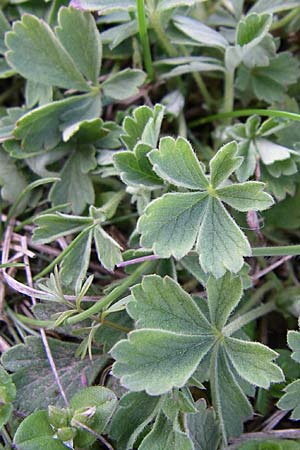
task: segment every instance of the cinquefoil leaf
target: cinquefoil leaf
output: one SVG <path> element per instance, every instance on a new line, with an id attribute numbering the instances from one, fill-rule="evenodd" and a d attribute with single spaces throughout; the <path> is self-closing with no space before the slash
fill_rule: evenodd
<path id="1" fill-rule="evenodd" d="M 198 236 L 196 249 L 200 256 L 200 263 L 205 272 L 210 272 L 217 278 L 223 276 L 227 270 L 236 273 L 241 269 L 244 263 L 243 256 L 251 256 L 251 248 L 247 238 L 218 199 L 210 197 L 204 214 Z"/>
<path id="2" fill-rule="evenodd" d="M 138 142 L 141 142 L 148 145 L 153 148 L 156 147 L 163 118 L 164 112 L 164 106 L 157 103 L 153 109 L 145 105 L 139 107 L 134 109 L 132 116 L 126 116 L 123 123 L 123 129 L 125 133 L 122 136 L 122 140 L 129 150 L 133 150 Z"/>
<path id="3" fill-rule="evenodd" d="M 105 95 L 115 100 L 124 100 L 138 93 L 138 89 L 143 83 L 147 75 L 143 71 L 136 69 L 124 69 L 124 70 L 110 76 L 102 84 L 102 88 Z"/>
<path id="4" fill-rule="evenodd" d="M 151 395 L 158 395 L 168 391 L 173 387 L 182 387 L 196 369 L 198 364 L 212 346 L 215 339 L 208 322 L 190 296 L 183 291 L 177 283 L 168 278 L 162 279 L 157 276 L 149 276 L 144 278 L 142 285 L 135 286 L 132 291 L 134 302 L 128 306 L 128 310 L 138 322 L 138 326 L 146 327 L 129 333 L 128 340 L 119 341 L 112 350 L 112 355 L 117 361 L 114 365 L 114 374 L 121 378 L 121 382 L 130 389 L 135 391 L 144 390 Z"/>
<path id="5" fill-rule="evenodd" d="M 32 336 L 25 339 L 25 344 L 19 344 L 6 351 L 2 356 L 2 363 L 5 368 L 13 373 L 12 378 L 16 386 L 17 392 L 16 398 L 14 402 L 14 406 L 17 411 L 27 414 L 37 409 L 47 408 L 50 403 L 59 406 L 64 406 L 62 399 L 57 390 L 57 385 L 44 350 L 41 338 Z M 81 374 L 84 373 L 88 381 L 88 385 L 92 383 L 99 372 L 103 368 L 107 361 L 107 356 L 96 354 L 92 362 L 87 358 L 81 360 L 75 357 L 75 352 L 77 349 L 78 345 L 73 343 L 60 341 L 55 339 L 49 338 L 49 344 L 56 366 L 59 376 L 67 397 L 71 398 L 76 392 L 82 389 Z"/>
<path id="6" fill-rule="evenodd" d="M 157 397 L 149 396 L 143 392 L 129 392 L 124 394 L 120 400 L 117 410 L 112 419 L 109 434 L 118 444 L 117 448 L 120 450 L 128 450 L 132 448 L 137 438 L 143 431 L 147 425 L 151 422 L 155 415 L 161 397 L 155 396 Z"/>
<path id="7" fill-rule="evenodd" d="M 169 391 L 174 387 L 180 387 L 184 386 L 195 370 L 202 359 L 212 347 L 214 339 L 212 335 L 187 335 L 161 330 L 144 329 L 131 332 L 128 336 L 128 340 L 122 340 L 114 346 L 111 352 L 112 356 L 118 361 L 114 363 L 113 371 L 114 375 L 120 378 L 123 385 L 133 391 L 145 390 L 150 395 L 160 395 Z"/>
<path id="8" fill-rule="evenodd" d="M 96 84 L 100 72 L 102 53 L 102 46 L 99 32 L 94 19 L 90 13 L 69 7 L 70 8 L 61 8 L 58 17 L 58 26 L 56 29 L 56 34 L 64 48 L 65 48 L 75 63 L 77 67 L 86 78 Z"/>
<path id="9" fill-rule="evenodd" d="M 94 230 L 94 239 L 98 258 L 101 263 L 107 270 L 112 271 L 116 265 L 122 261 L 121 248 L 119 244 L 107 233 L 103 229 L 99 224 Z"/>
<path id="10" fill-rule="evenodd" d="M 268 194 L 261 192 L 264 185 L 256 182 L 244 183 L 240 188 L 239 184 L 223 187 L 229 176 L 242 164 L 242 158 L 237 155 L 237 144 L 233 142 L 224 145 L 210 161 L 210 177 L 205 176 L 202 166 L 198 161 L 189 143 L 183 138 L 173 139 L 168 137 L 161 139 L 159 149 L 150 152 L 149 158 L 153 164 L 153 169 L 161 178 L 178 187 L 191 189 L 199 192 L 189 193 L 168 193 L 150 203 L 138 221 L 137 228 L 141 235 L 141 245 L 152 249 L 159 257 L 168 257 L 172 255 L 178 259 L 182 258 L 193 248 L 195 241 L 200 263 L 204 271 L 211 273 L 216 277 L 221 277 L 227 270 L 236 273 L 243 267 L 243 256 L 251 256 L 251 249 L 247 238 L 223 206 L 222 200 L 237 209 L 244 211 L 266 209 L 274 203 Z"/>
<path id="11" fill-rule="evenodd" d="M 157 417 L 157 418 L 152 430 L 144 439 L 139 447 L 139 450 L 153 450 L 154 448 L 157 450 L 194 450 L 193 445 L 190 439 L 187 434 L 175 428 L 174 424 L 162 413 Z"/>
<path id="12" fill-rule="evenodd" d="M 260 343 L 244 341 L 231 337 L 226 337 L 224 343 L 226 351 L 232 364 L 239 375 L 249 383 L 268 389 L 271 383 L 284 381 L 284 376 L 282 370 L 272 362 L 279 354 Z"/>
<path id="13" fill-rule="evenodd" d="M 209 183 L 197 158 L 191 146 L 187 140 L 179 137 L 176 141 L 170 137 L 165 137 L 160 140 L 159 150 L 154 150 L 149 154 L 149 158 L 153 165 L 153 169 L 160 177 L 177 186 L 188 188 L 194 190 L 199 190 L 206 189 Z"/>
<path id="14" fill-rule="evenodd" d="M 194 245 L 200 226 L 201 221 L 206 208 L 208 195 L 204 192 L 197 192 L 195 193 L 169 193 L 151 202 L 139 220 L 137 226 L 138 231 L 142 234 L 141 241 L 142 246 L 153 249 L 156 254 L 162 257 L 170 257 L 172 254 L 175 258 L 180 259 L 188 253 Z"/>
<path id="15" fill-rule="evenodd" d="M 196 304 L 188 294 L 172 279 L 168 277 L 162 278 L 156 275 L 149 275 L 143 279 L 142 283 L 133 287 L 131 291 L 133 300 L 127 305 L 127 310 L 131 317 L 136 320 L 136 324 L 137 328 L 141 328 L 162 329 L 175 332 L 187 334 L 199 334 L 200 330 L 203 334 L 211 332 L 209 323 Z"/>
<path id="16" fill-rule="evenodd" d="M 251 417 L 253 411 L 250 403 L 237 382 L 223 349 L 221 347 L 214 353 L 211 364 L 211 384 L 213 403 L 215 405 L 220 426 L 224 440 L 227 441 L 229 437 L 233 437 L 240 436 L 243 430 L 243 421 Z"/>
<path id="17" fill-rule="evenodd" d="M 43 244 L 51 242 L 61 237 L 80 231 L 86 227 L 92 224 L 92 220 L 88 217 L 75 216 L 59 213 L 53 214 L 42 214 L 35 218 L 35 223 L 38 227 L 34 229 L 33 236 L 33 241 L 37 243 Z"/>
<path id="18" fill-rule="evenodd" d="M 14 22 L 13 30 L 7 33 L 6 38 L 6 44 L 9 50 L 6 55 L 6 59 L 11 66 L 24 77 L 30 80 L 40 82 L 47 85 L 57 86 L 68 89 L 74 89 L 82 91 L 90 91 L 90 87 L 76 66 L 72 58 L 59 41 L 47 23 L 32 15 L 25 14 L 21 21 Z M 81 33 L 81 30 L 76 30 L 76 33 Z"/>
<path id="19" fill-rule="evenodd" d="M 236 42 L 238 45 L 242 46 L 252 47 L 260 43 L 267 33 L 272 23 L 272 18 L 271 14 L 266 13 L 262 14 L 251 13 L 244 18 L 239 21 L 237 29 Z"/>

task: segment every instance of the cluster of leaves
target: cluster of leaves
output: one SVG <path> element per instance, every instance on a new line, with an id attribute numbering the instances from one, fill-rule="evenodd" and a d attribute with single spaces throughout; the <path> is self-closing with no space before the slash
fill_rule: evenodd
<path id="1" fill-rule="evenodd" d="M 261 257 L 300 255 L 299 236 L 299 126 L 299 59 L 300 1 L 186 0 L 6 0 L 0 4 L 0 81 L 5 93 L 0 96 L 0 202 L 3 241 L 0 288 L 2 315 L 0 385 L 0 448 L 30 450 L 45 448 L 49 450 L 114 448 L 118 450 L 217 450 L 231 445 L 242 450 L 299 449 L 298 435 L 291 433 L 295 440 L 282 440 L 261 432 L 240 437 L 247 428 L 264 429 L 265 423 L 254 414 L 271 415 L 275 408 L 293 412 L 283 425 L 300 419 L 300 332 L 295 330 L 300 315 L 298 268 L 286 259 L 269 263 Z M 261 231 L 259 214 L 265 222 Z M 32 262 L 33 251 L 39 256 Z"/>

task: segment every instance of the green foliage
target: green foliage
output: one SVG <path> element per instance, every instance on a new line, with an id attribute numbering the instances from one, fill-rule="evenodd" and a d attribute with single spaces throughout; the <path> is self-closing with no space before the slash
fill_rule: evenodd
<path id="1" fill-rule="evenodd" d="M 240 328 L 231 329 L 230 324 L 226 326 L 230 315 L 240 301 L 242 290 L 241 279 L 228 274 L 218 280 L 211 277 L 207 283 L 209 316 L 205 316 L 192 298 L 174 281 L 167 277 L 163 279 L 154 275 L 144 277 L 142 284 L 132 287 L 132 300 L 127 307 L 127 311 L 136 322 L 136 329 L 129 334 L 127 340 L 123 340 L 116 344 L 111 352 L 116 361 L 113 367 L 113 372 L 128 389 L 135 391 L 145 390 L 150 395 L 160 395 L 169 391 L 174 387 L 183 387 L 206 355 L 212 355 L 211 368 L 213 400 L 220 422 L 221 429 L 224 437 L 233 436 L 240 434 L 243 419 L 251 416 L 252 408 L 240 386 L 239 377 L 254 385 L 268 388 L 271 382 L 283 381 L 283 372 L 271 361 L 277 356 L 275 352 L 259 343 L 249 342 L 230 336 Z M 238 405 L 240 423 L 234 414 L 227 414 L 232 404 Z"/>
<path id="2" fill-rule="evenodd" d="M 25 450 L 35 450 L 39 448 L 46 448 L 50 450 L 59 450 L 70 447 L 63 443 L 74 439 L 75 445 L 79 448 L 86 448 L 92 444 L 96 439 L 94 435 L 85 430 L 81 429 L 81 425 L 86 426 L 95 432 L 102 433 L 112 414 L 115 408 L 117 400 L 113 392 L 106 388 L 102 387 L 91 387 L 82 390 L 71 399 L 70 406 L 66 409 L 61 409 L 53 407 L 49 407 L 49 411 L 39 411 L 35 412 L 26 418 L 17 430 L 15 435 L 14 442 L 18 449 Z"/>
<path id="3" fill-rule="evenodd" d="M 14 401 L 16 394 L 16 389 L 15 385 L 12 380 L 12 378 L 1 366 L 0 371 L 0 396 L 1 400 L 0 413 L 0 429 L 8 422 L 11 416 L 13 409 L 12 401 Z"/>
<path id="4" fill-rule="evenodd" d="M 45 408 L 50 404 L 62 405 L 62 400 L 57 391 L 56 383 L 48 361 L 40 338 L 31 336 L 27 338 L 25 344 L 20 344 L 5 352 L 2 357 L 2 363 L 5 369 L 13 372 L 12 379 L 16 387 L 17 393 L 14 402 L 14 406 L 20 413 L 27 414 L 37 409 L 41 409 Z M 81 374 L 84 372 L 89 384 L 93 382 L 98 372 L 105 364 L 106 360 L 105 356 L 98 355 L 93 363 L 87 359 L 81 360 L 75 357 L 77 347 L 75 343 L 62 342 L 51 338 L 49 341 L 50 348 L 55 359 L 58 373 L 61 377 L 63 385 L 68 395 L 71 396 L 82 388 L 81 379 Z"/>
<path id="5" fill-rule="evenodd" d="M 95 450 L 104 447 L 122 450 L 219 450 L 227 448 L 262 450 L 299 448 L 298 440 L 277 440 L 279 432 L 294 437 L 297 430 L 291 421 L 300 419 L 300 332 L 295 330 L 295 321 L 300 315 L 299 272 L 294 256 L 299 255 L 299 100 L 299 0 L 229 0 L 215 2 L 211 0 L 5 0 L 0 2 L 0 167 L 1 253 L 0 308 L 1 313 L 0 448 Z"/>
<path id="6" fill-rule="evenodd" d="M 180 188 L 185 188 L 197 191 L 190 193 L 168 193 L 150 203 L 138 223 L 138 230 L 141 234 L 141 244 L 147 248 L 152 248 L 155 254 L 162 257 L 168 257 L 172 255 L 178 259 L 183 258 L 192 248 L 196 242 L 196 248 L 203 271 L 211 273 L 218 278 L 225 274 L 226 269 L 236 273 L 240 270 L 243 264 L 243 256 L 250 256 L 251 251 L 246 237 L 224 207 L 223 202 L 241 211 L 258 210 L 265 210 L 273 204 L 272 199 L 267 193 L 261 192 L 264 184 L 253 182 L 248 182 L 241 184 L 234 184 L 222 187 L 232 173 L 241 165 L 242 161 L 236 154 L 237 148 L 235 143 L 230 143 L 221 148 L 210 162 L 210 177 L 206 176 L 202 166 L 198 161 L 189 142 L 182 138 L 175 140 L 169 137 L 161 139 L 159 150 L 153 150 L 149 155 L 154 171 L 167 182 Z"/>

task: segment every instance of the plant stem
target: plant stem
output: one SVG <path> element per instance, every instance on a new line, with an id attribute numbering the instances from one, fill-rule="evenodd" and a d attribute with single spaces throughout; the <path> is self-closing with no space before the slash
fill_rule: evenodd
<path id="1" fill-rule="evenodd" d="M 148 33 L 147 26 L 145 11 L 145 7 L 144 0 L 136 0 L 139 29 L 140 40 L 142 45 L 143 53 L 144 64 L 150 80 L 154 79 L 154 72 L 152 63 L 151 52 Z"/>
<path id="2" fill-rule="evenodd" d="M 26 324 L 24 325 L 28 325 L 39 328 L 49 328 L 53 327 L 54 323 L 54 321 L 48 320 L 40 320 L 17 313 L 14 313 L 11 309 L 9 312 L 10 317 L 18 319 L 20 322 Z"/>
<path id="3" fill-rule="evenodd" d="M 211 106 L 213 104 L 213 100 L 203 80 L 202 76 L 197 72 L 195 72 L 192 74 L 195 81 L 207 105 L 207 106 Z"/>
<path id="4" fill-rule="evenodd" d="M 242 443 L 251 440 L 256 440 L 279 439 L 291 439 L 295 440 L 300 439 L 300 430 L 296 428 L 294 429 L 290 429 L 274 430 L 257 432 L 253 432 L 242 434 L 239 438 L 233 439 L 233 444 L 228 446 L 223 450 L 235 450 L 239 449 Z"/>
<path id="5" fill-rule="evenodd" d="M 151 24 L 163 48 L 168 56 L 173 57 L 177 55 L 177 53 L 175 49 L 169 41 L 161 24 L 160 17 L 160 16 L 154 9 L 151 11 L 150 18 Z"/>
<path id="6" fill-rule="evenodd" d="M 60 180 L 60 178 L 56 177 L 49 177 L 47 178 L 43 178 L 35 181 L 29 184 L 20 194 L 10 209 L 7 216 L 7 222 L 16 214 L 17 208 L 25 197 L 30 192 L 37 187 L 42 186 L 49 183 L 53 183 Z"/>
<path id="7" fill-rule="evenodd" d="M 66 320 L 66 324 L 72 325 L 76 324 L 83 320 L 87 319 L 96 314 L 116 300 L 127 291 L 127 289 L 137 282 L 142 275 L 147 272 L 151 272 L 154 268 L 156 264 L 156 261 L 147 261 L 142 264 L 118 286 L 114 289 L 106 296 L 89 308 L 78 314 L 77 315 Z"/>
<path id="8" fill-rule="evenodd" d="M 81 233 L 77 235 L 75 239 L 71 242 L 71 244 L 66 247 L 51 263 L 32 279 L 35 281 L 41 278 L 50 272 L 63 258 L 67 256 L 77 243 L 84 235 L 92 230 L 97 224 L 92 224 L 81 232 Z"/>
<path id="9" fill-rule="evenodd" d="M 230 337 L 234 333 L 239 330 L 246 325 L 256 319 L 267 314 L 272 311 L 274 311 L 276 307 L 274 302 L 268 302 L 238 317 L 231 322 L 226 326 L 225 326 L 223 330 L 223 334 Z"/>
<path id="10" fill-rule="evenodd" d="M 216 120 L 220 120 L 237 117 L 250 116 L 255 114 L 268 117 L 273 117 L 284 118 L 296 121 L 300 121 L 300 114 L 284 111 L 277 110 L 255 109 L 246 109 L 244 110 L 239 110 L 223 112 L 211 115 L 197 119 L 189 123 L 189 127 L 192 128 L 196 127 L 200 125 L 212 122 Z"/>
<path id="11" fill-rule="evenodd" d="M 225 113 L 230 112 L 232 112 L 234 103 L 234 72 L 232 71 L 227 71 L 225 74 L 224 98 L 224 111 Z M 230 118 L 230 117 L 231 116 L 227 117 Z"/>
<path id="12" fill-rule="evenodd" d="M 292 11 L 291 11 L 282 18 L 273 24 L 270 29 L 272 31 L 282 28 L 286 25 L 296 17 L 298 17 L 299 13 L 299 8 L 293 8 Z"/>
<path id="13" fill-rule="evenodd" d="M 245 304 L 238 310 L 237 315 L 240 316 L 251 310 L 255 306 L 259 303 L 266 293 L 273 289 L 275 286 L 275 284 L 273 280 L 269 280 L 266 282 L 261 286 L 257 288 L 253 294 Z"/>
<path id="14" fill-rule="evenodd" d="M 260 247 L 252 248 L 252 256 L 256 257 L 259 256 L 295 256 L 300 255 L 300 246 L 299 244 L 297 245 L 282 246 L 272 247 Z"/>

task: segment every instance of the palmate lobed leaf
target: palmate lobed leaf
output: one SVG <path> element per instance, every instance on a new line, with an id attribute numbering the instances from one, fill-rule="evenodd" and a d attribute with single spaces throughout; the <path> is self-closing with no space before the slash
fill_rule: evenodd
<path id="1" fill-rule="evenodd" d="M 113 366 L 113 373 L 120 379 L 122 384 L 132 391 L 145 391 L 150 395 L 161 395 L 175 387 L 180 388 L 184 386 L 202 362 L 204 356 L 211 357 L 211 377 L 214 405 L 216 409 L 224 438 L 239 435 L 242 429 L 242 421 L 252 415 L 252 408 L 241 387 L 246 382 L 267 388 L 271 383 L 281 381 L 285 378 L 280 368 L 273 363 L 277 353 L 261 344 L 242 340 L 228 335 L 225 326 L 241 298 L 242 286 L 241 279 L 227 272 L 222 279 L 210 278 L 207 284 L 209 319 L 206 318 L 190 295 L 183 291 L 178 283 L 167 277 L 163 279 L 156 275 L 145 276 L 141 284 L 132 288 L 132 299 L 127 306 L 127 311 L 136 322 L 136 329 L 129 333 L 127 340 L 122 340 L 113 347 L 111 354 L 116 360 Z M 239 415 L 235 417 L 237 410 Z"/>
<path id="2" fill-rule="evenodd" d="M 15 22 L 12 31 L 7 33 L 6 38 L 6 44 L 9 50 L 6 55 L 6 59 L 11 66 L 24 77 L 33 81 L 41 82 L 47 85 L 53 85 L 68 89 L 76 89 L 82 91 L 89 91 L 91 88 L 80 72 L 71 56 L 63 46 L 51 29 L 45 22 L 32 15 L 27 15 L 23 16 L 21 21 Z M 80 30 L 73 29 L 77 34 Z M 72 33 L 72 28 L 68 31 Z"/>
<path id="3" fill-rule="evenodd" d="M 222 277 L 227 270 L 237 273 L 243 265 L 243 257 L 252 255 L 250 245 L 246 237 L 224 207 L 222 201 L 239 211 L 262 210 L 269 208 L 273 203 L 272 196 L 262 191 L 264 184 L 256 182 L 248 182 L 241 184 L 233 184 L 223 187 L 228 178 L 241 164 L 243 159 L 237 155 L 237 144 L 232 142 L 223 146 L 210 161 L 210 176 L 206 176 L 202 166 L 188 141 L 183 138 L 175 139 L 168 137 L 160 140 L 159 150 L 154 150 L 149 153 L 149 158 L 157 175 L 174 186 L 193 190 L 193 193 L 179 192 L 168 193 L 150 203 L 138 221 L 137 228 L 141 235 L 141 245 L 147 248 L 151 248 L 155 254 L 161 257 L 168 257 L 173 256 L 178 259 L 183 258 L 193 247 L 195 243 L 200 263 L 204 271 L 211 273 L 217 277 Z"/>
<path id="4" fill-rule="evenodd" d="M 91 93 L 71 97 L 53 102 L 37 108 L 27 113 L 17 121 L 14 131 L 14 135 L 17 139 L 21 139 L 22 150 L 29 155 L 39 153 L 52 149 L 58 145 L 61 140 L 61 136 L 65 131 L 64 141 L 68 141 L 72 135 L 70 128 L 85 120 L 91 120 L 97 118 L 101 113 L 101 96 Z"/>
<path id="5" fill-rule="evenodd" d="M 63 8 L 60 9 L 58 20 L 58 26 L 56 29 L 56 34 L 61 43 L 72 58 L 78 68 L 85 77 L 86 79 L 92 81 L 96 86 L 101 66 L 102 52 L 102 45 L 99 31 L 98 31 L 95 20 L 91 14 L 74 8 Z"/>

